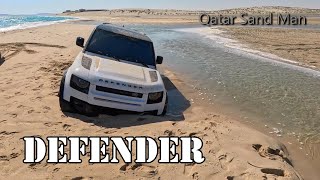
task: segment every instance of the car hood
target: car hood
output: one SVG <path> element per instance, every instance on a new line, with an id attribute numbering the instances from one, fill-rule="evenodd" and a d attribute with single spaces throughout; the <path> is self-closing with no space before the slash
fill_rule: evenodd
<path id="1" fill-rule="evenodd" d="M 120 62 L 111 58 L 111 59 L 107 57 L 88 54 L 87 53 L 84 55 L 92 59 L 91 67 L 89 73 L 89 78 L 90 82 L 96 85 L 104 86 L 109 87 L 120 89 L 146 91 L 155 91 L 163 88 L 163 82 L 160 75 L 158 71 L 150 68 L 144 67 L 134 64 L 130 64 L 127 62 Z M 157 79 L 155 81 L 154 75 Z"/>
<path id="2" fill-rule="evenodd" d="M 138 83 L 144 83 L 148 82 L 146 76 L 147 72 L 149 74 L 148 70 L 146 70 L 142 67 L 135 65 L 133 65 L 109 59 L 95 58 L 94 62 L 91 69 L 90 74 L 95 75 L 93 76 L 99 77 L 118 80 L 133 82 Z"/>

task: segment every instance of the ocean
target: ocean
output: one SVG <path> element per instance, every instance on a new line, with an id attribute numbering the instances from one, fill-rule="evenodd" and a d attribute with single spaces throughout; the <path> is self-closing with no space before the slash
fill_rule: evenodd
<path id="1" fill-rule="evenodd" d="M 41 26 L 48 25 L 60 22 L 62 22 L 74 19 L 74 18 L 69 17 L 55 16 L 32 15 L 0 15 L 0 32 L 8 31 L 13 30 L 20 29 L 24 29 L 28 28 Z"/>

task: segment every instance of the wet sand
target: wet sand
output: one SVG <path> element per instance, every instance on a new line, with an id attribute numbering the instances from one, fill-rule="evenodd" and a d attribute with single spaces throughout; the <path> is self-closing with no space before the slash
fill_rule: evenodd
<path id="1" fill-rule="evenodd" d="M 320 30 L 305 29 L 271 28 L 234 27 L 222 27 L 221 30 L 228 31 L 224 34 L 227 36 L 237 40 L 242 44 L 246 45 L 248 48 L 258 50 L 264 52 L 270 53 L 286 59 L 296 61 L 300 65 L 310 67 L 316 69 L 320 69 L 320 39 L 314 37 L 320 37 Z"/>
<path id="2" fill-rule="evenodd" d="M 90 25 L 71 24 L 66 23 L 5 33 L 0 33 L 0 50 L 3 57 L 0 69 L 0 103 L 0 125 L 0 155 L 0 176 L 10 178 L 34 177 L 38 179 L 73 179 L 105 178 L 114 179 L 139 178 L 172 179 L 172 171 L 175 171 L 175 179 L 231 179 L 235 178 L 254 179 L 272 178 L 283 179 L 301 179 L 299 173 L 293 168 L 289 154 L 285 146 L 278 141 L 258 131 L 238 122 L 236 118 L 226 116 L 207 106 L 203 101 L 195 102 L 190 100 L 198 93 L 187 85 L 174 73 L 163 67 L 161 71 L 164 75 L 169 94 L 169 108 L 174 108 L 179 115 L 168 115 L 164 117 L 157 117 L 145 115 L 123 115 L 113 116 L 106 114 L 95 118 L 82 116 L 75 114 L 65 114 L 60 111 L 57 94 L 62 73 L 72 62 L 74 58 L 81 49 L 75 45 L 75 37 L 80 36 L 87 38 L 94 27 Z M 203 139 L 204 145 L 203 150 L 206 161 L 202 164 L 160 164 L 156 163 L 148 164 L 112 164 L 95 165 L 87 163 L 88 156 L 84 157 L 84 164 L 49 164 L 45 162 L 38 164 L 23 164 L 23 144 L 22 137 L 34 135 L 44 137 L 56 135 L 65 136 L 148 136 L 152 137 L 165 136 L 197 136 Z M 316 170 L 306 176 L 316 178 Z M 304 176 L 304 172 L 299 172 Z"/>

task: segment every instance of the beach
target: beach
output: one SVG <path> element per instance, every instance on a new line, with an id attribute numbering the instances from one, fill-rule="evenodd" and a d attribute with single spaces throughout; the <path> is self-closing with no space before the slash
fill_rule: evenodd
<path id="1" fill-rule="evenodd" d="M 222 114 L 219 110 L 208 106 L 209 102 L 193 99 L 198 92 L 185 83 L 179 74 L 172 71 L 165 66 L 161 66 L 159 70 L 163 73 L 171 101 L 179 100 L 180 105 L 178 114 L 161 117 L 157 117 L 146 115 L 121 115 L 113 116 L 105 114 L 98 117 L 88 117 L 75 114 L 62 113 L 59 108 L 58 93 L 60 81 L 64 70 L 68 68 L 81 49 L 75 45 L 75 40 L 78 35 L 87 39 L 95 25 L 81 23 L 61 23 L 53 25 L 0 33 L 0 51 L 5 58 L 1 60 L 0 73 L 0 103 L 1 114 L 0 119 L 0 176 L 12 179 L 27 177 L 38 179 L 134 179 L 268 179 L 318 179 L 317 165 L 303 161 L 293 162 L 289 152 L 283 143 L 237 120 L 237 117 Z M 162 136 L 196 136 L 201 138 L 204 144 L 203 151 L 206 161 L 202 164 L 161 164 L 157 163 L 145 164 L 92 164 L 88 163 L 89 156 L 85 156 L 83 164 L 51 164 L 44 162 L 37 164 L 23 164 L 24 153 L 23 136 L 39 136 L 43 138 L 55 136 L 149 136 L 155 138 Z M 256 36 L 249 37 L 248 33 L 255 32 L 255 28 L 245 31 L 235 28 L 225 29 L 234 38 L 258 49 L 300 62 L 306 65 L 319 67 L 316 45 L 320 42 L 316 39 L 306 44 L 298 44 L 302 40 L 297 38 L 292 45 L 295 48 L 306 47 L 311 49 L 306 54 L 303 49 L 293 50 L 293 53 L 287 53 L 289 47 L 282 48 L 281 33 L 295 32 L 293 37 L 300 37 L 303 30 L 287 30 L 280 33 L 276 30 L 265 30 L 261 33 L 270 33 L 274 36 L 279 35 L 274 42 L 267 39 L 255 44 Z M 149 18 L 133 17 L 118 17 L 106 18 L 100 14 L 78 15 L 84 19 L 122 23 L 194 23 L 194 19 L 186 18 L 182 16 L 177 19 L 153 16 Z M 311 31 L 308 35 L 309 40 L 313 36 L 317 36 L 318 32 Z M 303 159 L 303 155 L 295 159 Z M 307 54 L 308 60 L 303 59 Z M 265 45 L 272 43 L 269 47 Z"/>
<path id="2" fill-rule="evenodd" d="M 251 49 L 260 50 L 258 51 L 270 53 L 286 59 L 291 60 L 298 62 L 299 65 L 311 67 L 316 69 L 320 69 L 320 62 L 319 58 L 320 52 L 320 46 L 319 48 L 320 40 L 314 37 L 320 37 L 320 30 L 304 29 L 296 29 L 274 28 L 265 28 L 231 27 L 223 27 L 222 30 L 225 30 L 228 35 L 234 39 L 238 40 L 241 44 L 245 44 Z"/>

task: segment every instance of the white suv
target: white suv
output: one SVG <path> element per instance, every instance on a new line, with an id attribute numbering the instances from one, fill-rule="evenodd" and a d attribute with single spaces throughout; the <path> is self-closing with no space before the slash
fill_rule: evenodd
<path id="1" fill-rule="evenodd" d="M 160 74 L 156 69 L 156 64 L 162 64 L 163 58 L 160 56 L 155 57 L 154 47 L 150 38 L 143 34 L 112 25 L 102 24 L 95 28 L 86 44 L 84 46 L 84 39 L 80 37 L 77 38 L 76 44 L 83 48 L 69 69 L 65 72 L 60 84 L 59 98 L 61 110 L 65 112 L 75 112 L 87 115 L 97 115 L 99 110 L 104 108 L 117 109 L 136 112 L 142 112 L 151 113 L 155 115 L 165 115 L 167 107 L 167 92 Z"/>

